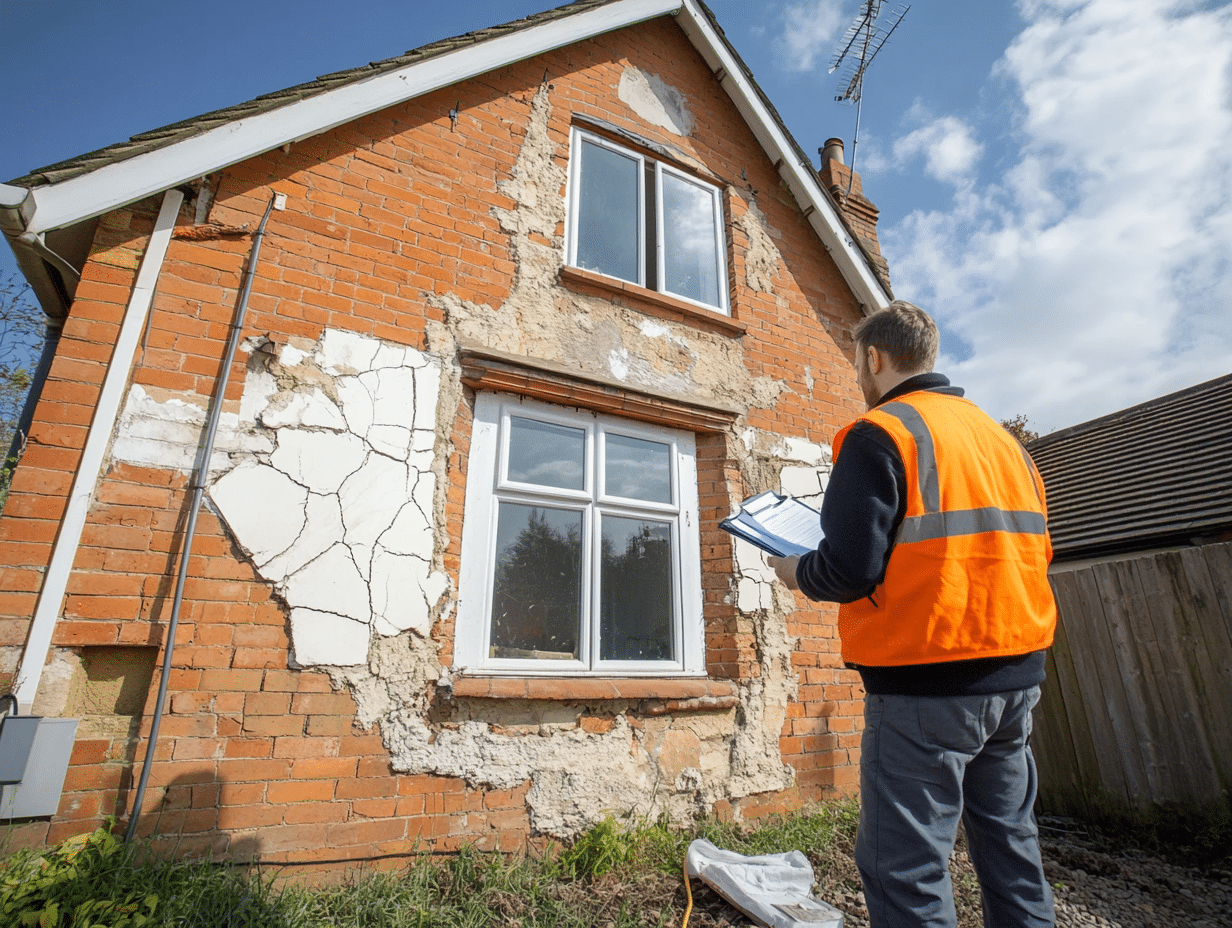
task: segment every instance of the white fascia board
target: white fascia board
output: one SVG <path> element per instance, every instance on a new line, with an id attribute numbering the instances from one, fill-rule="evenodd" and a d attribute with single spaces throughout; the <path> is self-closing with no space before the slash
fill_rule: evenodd
<path id="1" fill-rule="evenodd" d="M 36 696 L 93 497 L 125 395 L 159 275 L 183 197 L 180 191 L 172 189 L 165 192 L 159 215 L 145 251 L 96 404 L 94 413 L 35 607 L 21 661 L 15 693 L 20 706 L 28 711 Z"/>
<path id="2" fill-rule="evenodd" d="M 318 134 L 361 117 L 492 70 L 560 47 L 680 10 L 680 0 L 625 0 L 595 9 L 554 20 L 342 86 L 273 110 L 231 122 L 174 144 L 106 166 L 63 182 L 32 188 L 36 208 L 27 228 L 37 233 L 70 225 L 192 180 L 286 144 Z"/>
<path id="3" fill-rule="evenodd" d="M 822 190 L 811 166 L 800 164 L 795 150 L 744 74 L 743 69 L 732 56 L 694 0 L 683 0 L 676 20 L 713 72 L 723 71 L 721 83 L 772 162 L 778 165 L 779 174 L 786 183 L 859 302 L 869 311 L 889 306 L 889 297 L 873 273 L 860 248 L 851 237 L 831 202 Z"/>

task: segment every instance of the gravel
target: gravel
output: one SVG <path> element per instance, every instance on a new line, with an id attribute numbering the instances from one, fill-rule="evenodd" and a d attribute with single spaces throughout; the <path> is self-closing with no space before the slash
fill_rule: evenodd
<path id="1" fill-rule="evenodd" d="M 1134 848 L 1115 848 L 1087 833 L 1082 827 L 1059 819 L 1042 825 L 1041 843 L 1047 876 L 1054 890 L 1058 928 L 1159 928 L 1166 925 L 1181 928 L 1221 928 L 1232 925 L 1232 871 L 1227 860 L 1199 867 L 1182 865 Z M 983 928 L 978 889 L 971 863 L 960 843 L 950 866 L 955 886 L 959 928 Z M 849 885 L 846 891 L 837 887 L 825 898 L 846 914 L 845 928 L 868 928 L 867 914 L 862 893 Z"/>
<path id="2" fill-rule="evenodd" d="M 1118 847 L 1070 820 L 1052 819 L 1041 821 L 1041 839 L 1046 875 L 1055 890 L 1057 928 L 1232 928 L 1232 858 L 1203 861 L 1197 865 L 1155 855 L 1135 847 Z M 844 928 L 868 928 L 868 916 L 850 848 L 841 848 L 818 872 L 817 895 L 845 913 Z M 984 928 L 978 886 L 962 837 L 951 863 L 959 928 Z M 698 883 L 694 892 L 701 904 L 689 928 L 745 928 L 754 924 Z"/>

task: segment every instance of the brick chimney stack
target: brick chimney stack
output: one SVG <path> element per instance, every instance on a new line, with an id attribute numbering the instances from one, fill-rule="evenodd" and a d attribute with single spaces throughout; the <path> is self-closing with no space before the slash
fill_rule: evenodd
<path id="1" fill-rule="evenodd" d="M 830 194 L 854 239 L 859 245 L 886 291 L 892 295 L 887 262 L 880 251 L 876 228 L 879 212 L 875 205 L 863 195 L 861 178 L 844 164 L 844 144 L 840 138 L 830 138 L 819 151 L 821 164 L 818 174 L 822 187 Z"/>

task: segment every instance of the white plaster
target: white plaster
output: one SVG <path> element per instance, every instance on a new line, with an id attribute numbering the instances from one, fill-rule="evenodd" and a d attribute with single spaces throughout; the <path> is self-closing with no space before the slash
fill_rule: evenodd
<path id="1" fill-rule="evenodd" d="M 815 467 L 793 466 L 787 466 L 782 469 L 780 476 L 780 482 L 781 492 L 802 499 L 820 496 L 822 490 L 819 470 Z"/>
<path id="2" fill-rule="evenodd" d="M 671 331 L 669 327 L 661 323 L 650 320 L 641 320 L 639 323 L 639 330 L 642 335 L 651 338 L 661 338 L 670 335 Z"/>
<path id="3" fill-rule="evenodd" d="M 111 450 L 112 458 L 136 465 L 172 469 L 182 473 L 191 473 L 194 467 L 207 415 L 203 408 L 173 398 L 161 403 L 152 398 L 140 384 L 134 384 L 130 389 L 118 422 Z M 240 430 L 238 416 L 224 413 L 220 419 L 210 471 L 228 470 L 230 453 L 243 452 L 260 453 L 273 447 L 269 437 Z"/>
<path id="4" fill-rule="evenodd" d="M 283 346 L 279 353 L 279 362 L 285 367 L 292 367 L 300 365 L 309 355 L 305 352 L 292 345 L 288 344 Z"/>
<path id="5" fill-rule="evenodd" d="M 410 429 L 400 426 L 373 424 L 367 432 L 367 439 L 372 448 L 380 454 L 400 460 L 405 460 L 412 441 L 412 433 Z"/>
<path id="6" fill-rule="evenodd" d="M 259 567 L 290 547 L 299 535 L 304 525 L 308 491 L 271 466 L 259 463 L 245 463 L 225 474 L 214 483 L 210 495 L 228 525 Z"/>
<path id="7" fill-rule="evenodd" d="M 691 134 L 694 124 L 685 96 L 676 88 L 668 84 L 657 74 L 648 74 L 631 65 L 623 70 L 618 88 L 618 97 L 638 115 L 648 122 L 666 129 L 676 135 L 687 136 Z"/>
<path id="8" fill-rule="evenodd" d="M 399 510 L 394 506 L 404 498 L 408 477 L 406 465 L 379 454 L 370 454 L 364 465 L 347 479 L 339 490 L 345 528 L 344 541 L 355 554 L 356 561 L 363 567 L 370 563 L 372 547 L 383 532 L 390 527 Z"/>
<path id="9" fill-rule="evenodd" d="M 292 608 L 290 618 L 295 661 L 302 666 L 323 665 L 335 665 L 342 666 L 363 664 L 367 658 L 369 646 L 370 630 L 367 624 L 340 616 L 304 608 Z"/>
<path id="10" fill-rule="evenodd" d="M 418 430 L 424 430 L 434 435 L 437 423 L 436 416 L 436 400 L 441 391 L 441 366 L 436 363 L 429 365 L 423 364 L 416 369 L 415 379 L 416 389 L 416 398 L 414 428 Z M 426 357 L 420 353 L 408 351 L 408 355 L 412 354 L 417 355 L 422 362 L 426 362 Z"/>
<path id="11" fill-rule="evenodd" d="M 317 353 L 322 371 L 332 375 L 359 374 L 373 369 L 373 364 L 381 345 L 375 340 L 353 333 L 335 329 L 327 329 L 322 336 Z"/>
<path id="12" fill-rule="evenodd" d="M 374 398 L 372 416 L 374 424 L 400 426 L 409 431 L 415 427 L 415 370 L 408 368 L 367 372 L 359 377 Z"/>
<path id="13" fill-rule="evenodd" d="M 621 348 L 617 350 L 612 350 L 609 354 L 609 368 L 613 376 L 622 381 L 627 379 L 629 372 L 629 356 L 626 349 Z"/>
<path id="14" fill-rule="evenodd" d="M 784 459 L 809 464 L 816 466 L 828 463 L 830 456 L 830 446 L 817 444 L 803 439 L 788 437 L 784 437 L 780 439 L 781 444 L 774 450 L 777 456 Z"/>
<path id="15" fill-rule="evenodd" d="M 367 624 L 372 619 L 368 584 L 360 573 L 350 552 L 344 544 L 336 543 L 317 559 L 306 565 L 288 578 L 283 587 L 285 599 L 293 607 L 302 607 L 337 614 Z"/>
<path id="16" fill-rule="evenodd" d="M 340 504 L 336 494 L 310 494 L 307 501 L 304 528 L 293 544 L 283 553 L 261 566 L 260 572 L 265 579 L 277 585 L 331 548 L 343 534 L 344 529 Z"/>
<path id="17" fill-rule="evenodd" d="M 430 632 L 430 608 L 435 605 L 439 595 L 429 600 L 429 592 L 438 586 L 434 583 L 429 583 L 430 563 L 415 557 L 397 554 L 378 548 L 373 557 L 370 586 L 372 593 L 372 608 L 375 629 L 381 634 L 391 635 L 412 629 L 425 638 Z"/>
<path id="18" fill-rule="evenodd" d="M 431 559 L 433 541 L 431 535 L 423 531 L 423 513 L 419 511 L 415 505 L 407 504 L 401 507 L 389 528 L 379 536 L 380 547 L 393 554 L 411 555 L 427 562 Z"/>
<path id="19" fill-rule="evenodd" d="M 343 431 L 347 424 L 336 404 L 319 388 L 315 387 L 307 392 L 296 392 L 286 398 L 286 402 L 279 406 L 272 405 L 266 406 L 260 415 L 260 422 L 267 428 L 275 429 L 285 427 L 317 427 Z"/>
<path id="20" fill-rule="evenodd" d="M 374 420 L 374 406 L 372 394 L 359 378 L 350 377 L 339 380 L 336 387 L 338 397 L 341 404 L 346 427 L 359 436 L 366 438 Z"/>
<path id="21" fill-rule="evenodd" d="M 416 366 L 407 355 L 418 355 L 418 352 L 404 347 L 381 342 L 372 363 L 372 368 L 378 370 L 389 368 L 396 369 Z"/>
<path id="22" fill-rule="evenodd" d="M 335 493 L 346 478 L 360 468 L 365 458 L 365 449 L 362 441 L 354 435 L 286 428 L 279 430 L 276 449 L 269 458 L 270 464 L 298 483 L 317 493 Z"/>

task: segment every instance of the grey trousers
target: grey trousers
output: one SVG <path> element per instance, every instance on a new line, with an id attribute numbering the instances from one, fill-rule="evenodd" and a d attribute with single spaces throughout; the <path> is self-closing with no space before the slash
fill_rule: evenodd
<path id="1" fill-rule="evenodd" d="M 1022 691 L 983 696 L 933 697 L 867 695 L 861 765 L 861 814 L 856 851 L 872 928 L 954 928 L 957 919 L 947 862 L 955 844 L 960 817 L 965 824 L 970 852 L 981 887 L 986 928 L 1044 928 L 1055 924 L 1052 892 L 1043 874 L 1033 807 L 1037 790 L 1036 767 L 1028 744 L 1032 708 L 1041 697 L 1038 686 Z"/>

